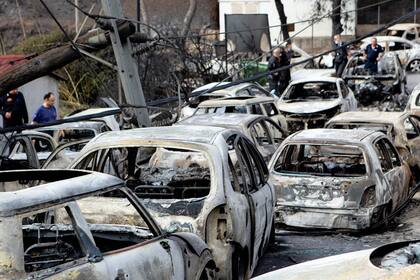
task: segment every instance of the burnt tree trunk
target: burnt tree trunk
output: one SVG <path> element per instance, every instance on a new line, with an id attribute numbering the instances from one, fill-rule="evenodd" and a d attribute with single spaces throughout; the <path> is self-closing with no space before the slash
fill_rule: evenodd
<path id="1" fill-rule="evenodd" d="M 343 26 L 341 23 L 341 0 L 332 0 L 332 7 L 333 11 L 332 20 L 332 34 L 333 36 L 336 34 L 340 34 L 344 31 Z"/>
<path id="2" fill-rule="evenodd" d="M 284 6 L 281 0 L 275 0 L 276 7 L 278 12 L 281 24 L 282 25 L 281 28 L 283 39 L 284 41 L 289 39 L 290 38 L 287 23 L 287 18 L 284 11 Z"/>
<path id="3" fill-rule="evenodd" d="M 72 45 L 69 42 L 68 44 L 55 48 L 49 50 L 28 60 L 14 68 L 10 71 L 0 76 L 0 95 L 3 95 L 11 90 L 50 73 L 61 68 L 70 63 L 80 58 L 80 55 L 78 51 L 74 49 Z M 79 38 L 78 43 L 79 48 L 89 52 L 106 48 L 111 42 L 108 32 L 98 34 L 91 34 L 89 33 Z M 134 32 L 133 26 L 129 24 L 124 24 L 118 27 L 121 38 L 126 38 Z"/>

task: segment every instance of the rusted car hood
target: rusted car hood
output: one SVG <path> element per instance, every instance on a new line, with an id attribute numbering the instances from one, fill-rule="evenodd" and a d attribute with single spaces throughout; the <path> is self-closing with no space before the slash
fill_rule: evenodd
<path id="1" fill-rule="evenodd" d="M 341 105 L 341 101 L 337 99 L 333 100 L 316 101 L 298 102 L 294 102 L 288 103 L 281 101 L 277 103 L 278 108 L 279 110 L 287 113 L 298 114 L 307 114 L 320 112 L 331 109 L 340 105 Z"/>
<path id="2" fill-rule="evenodd" d="M 345 209 L 357 209 L 365 186 L 370 185 L 361 177 L 351 177 L 297 176 L 283 176 L 277 173 L 273 173 L 271 177 L 271 182 L 275 185 L 277 196 L 277 205 L 297 207 L 318 208 Z"/>

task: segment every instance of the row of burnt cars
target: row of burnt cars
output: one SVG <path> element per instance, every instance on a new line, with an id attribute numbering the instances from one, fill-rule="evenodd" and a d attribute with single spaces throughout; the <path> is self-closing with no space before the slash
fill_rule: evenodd
<path id="1" fill-rule="evenodd" d="M 121 130 L 114 117 L 98 118 L 2 135 L 0 170 L 0 180 L 2 190 L 0 197 L 0 265 L 2 278 L 149 279 L 243 279 L 251 276 L 260 258 L 273 239 L 276 226 L 349 230 L 361 230 L 388 222 L 390 216 L 403 205 L 415 190 L 419 178 L 420 112 L 419 90 L 412 92 L 407 110 L 402 112 L 355 112 L 361 106 L 347 81 L 338 78 L 314 76 L 292 82 L 280 97 L 274 96 L 256 84 L 242 84 L 211 92 L 204 92 L 213 85 L 196 90 L 194 99 L 183 109 L 179 121 L 172 126 Z M 392 245 L 389 250 L 380 250 L 371 266 L 370 277 L 395 272 L 381 267 L 380 259 L 397 248 Z M 79 116 L 106 111 L 106 109 L 93 109 L 73 115 Z"/>

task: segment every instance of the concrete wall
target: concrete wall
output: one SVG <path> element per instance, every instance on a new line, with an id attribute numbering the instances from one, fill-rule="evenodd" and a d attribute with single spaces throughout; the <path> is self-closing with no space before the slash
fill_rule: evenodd
<path id="1" fill-rule="evenodd" d="M 46 76 L 39 78 L 28 83 L 22 86 L 17 89 L 22 92 L 25 98 L 27 108 L 28 112 L 28 116 L 29 122 L 31 122 L 34 114 L 38 108 L 42 105 L 43 97 L 46 93 L 51 92 L 55 94 L 56 98 L 56 103 L 55 105 L 59 115 L 59 104 L 58 85 L 58 81 L 54 78 L 50 76 Z M 2 117 L 0 117 L 0 124 L 2 127 L 3 123 Z"/>
<path id="2" fill-rule="evenodd" d="M 247 14 L 256 13 L 267 14 L 269 18 L 269 26 L 280 25 L 280 22 L 277 10 L 273 0 L 219 0 L 219 12 L 220 32 L 225 30 L 224 14 Z M 286 15 L 289 23 L 310 19 L 314 16 L 316 8 L 317 0 L 283 0 Z M 296 38 L 316 38 L 318 37 L 331 38 L 332 32 L 332 22 L 331 18 L 326 18 L 313 25 L 313 27 L 305 28 L 311 23 L 299 23 L 295 24 L 295 32 L 290 32 L 290 36 L 299 32 Z M 346 21 L 342 20 L 345 28 L 343 35 L 351 36 L 355 35 L 356 18 L 354 13 L 349 13 Z M 271 44 L 276 45 L 282 41 L 280 27 L 270 28 Z M 347 0 L 343 2 L 342 11 L 346 10 L 350 11 L 356 8 L 356 0 Z M 331 1 L 322 0 L 322 11 L 319 13 L 323 15 L 331 11 Z M 311 51 L 309 46 L 305 43 L 301 48 Z M 320 46 L 325 46 L 325 40 L 321 40 Z M 309 40 L 303 40 L 306 42 Z"/>

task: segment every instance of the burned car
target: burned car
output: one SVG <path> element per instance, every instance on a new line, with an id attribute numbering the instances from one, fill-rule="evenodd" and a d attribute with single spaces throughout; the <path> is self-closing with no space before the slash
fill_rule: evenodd
<path id="1" fill-rule="evenodd" d="M 286 135 L 278 125 L 271 119 L 264 116 L 248 114 L 209 114 L 205 115 L 198 115 L 190 117 L 178 122 L 178 124 L 191 126 L 192 125 L 210 126 L 223 127 L 239 131 L 250 139 L 261 154 L 267 163 L 278 147 L 284 139 Z"/>
<path id="2" fill-rule="evenodd" d="M 39 168 L 52 152 L 57 148 L 58 144 L 50 135 L 35 131 L 21 131 L 23 132 L 4 133 L 0 135 L 0 170 L 26 169 L 31 168 Z"/>
<path id="3" fill-rule="evenodd" d="M 303 129 L 323 127 L 328 120 L 340 112 L 353 111 L 357 110 L 357 102 L 351 89 L 350 90 L 341 78 L 327 78 L 316 77 L 307 79 L 295 81 L 290 84 L 276 104 L 280 113 L 285 117 L 287 125 L 287 130 L 290 134 Z"/>
<path id="4" fill-rule="evenodd" d="M 401 37 L 395 36 L 377 36 L 377 41 L 387 52 L 391 52 L 397 54 L 405 70 L 411 72 L 420 72 L 420 44 Z M 362 40 L 361 48 L 363 51 L 370 42 L 371 42 L 371 38 L 367 38 Z"/>
<path id="5" fill-rule="evenodd" d="M 410 189 L 414 188 L 415 184 L 408 164 L 401 160 L 397 151 L 388 138 L 382 133 L 370 130 L 320 129 L 302 130 L 286 138 L 279 149 L 273 156 L 269 166 L 270 174 L 270 180 L 276 188 L 277 197 L 276 212 L 276 221 L 287 226 L 306 228 L 336 229 L 357 230 L 368 228 L 380 222 L 387 222 L 390 214 L 407 200 Z"/>
<path id="6" fill-rule="evenodd" d="M 333 118 L 326 124 L 326 128 L 343 129 L 370 129 L 379 131 L 387 135 L 391 139 L 402 159 L 408 163 L 418 182 L 420 179 L 420 116 L 412 115 L 407 112 L 365 112 L 349 112 L 340 114 Z"/>
<path id="7" fill-rule="evenodd" d="M 252 279 L 259 280 L 275 280 L 279 279 L 298 280 L 304 279 L 309 280 L 395 280 L 415 280 L 420 279 L 420 242 L 417 240 L 385 244 L 374 249 L 358 251 L 327 257 L 298 264 L 264 274 Z"/>
<path id="8" fill-rule="evenodd" d="M 388 102 L 399 108 L 405 104 L 407 97 L 405 88 L 406 86 L 406 78 L 404 69 L 397 54 L 393 53 L 387 52 L 378 63 L 378 73 L 373 75 L 365 68 L 365 61 L 362 53 L 355 54 L 348 62 L 343 72 L 342 77 L 347 84 L 354 92 L 357 99 L 362 105 L 367 106 L 377 103 L 379 105 Z"/>
<path id="9" fill-rule="evenodd" d="M 410 96 L 405 110 L 410 113 L 415 115 L 420 116 L 420 85 L 417 85 L 413 90 Z"/>
<path id="10" fill-rule="evenodd" d="M 215 265 L 207 245 L 198 237 L 189 233 L 164 233 L 159 227 L 141 203 L 121 179 L 109 175 L 92 172 L 69 170 L 27 170 L 23 171 L 0 171 L 0 234 L 2 238 L 0 245 L 0 273 L 3 279 L 174 279 L 214 279 Z M 96 216 L 90 205 L 98 200 L 112 200 L 110 193 L 119 197 L 121 204 L 112 204 L 112 208 L 102 206 L 103 217 Z"/>
<path id="11" fill-rule="evenodd" d="M 220 127 L 200 126 L 183 126 L 179 125 L 170 127 L 146 128 L 110 132 L 99 135 L 87 144 L 77 159 L 71 164 L 69 168 L 92 170 L 107 173 L 122 178 L 152 215 L 162 228 L 170 232 L 192 232 L 198 234 L 208 245 L 212 251 L 215 262 L 219 270 L 218 277 L 224 279 L 237 279 L 248 278 L 252 273 L 269 242 L 270 237 L 273 233 L 275 195 L 273 186 L 268 181 L 268 171 L 262 157 L 248 138 L 238 132 Z M 103 215 L 101 210 L 104 206 L 112 208 L 113 203 L 120 204 L 116 197 L 113 201 L 89 205 L 99 218 Z"/>
<path id="12" fill-rule="evenodd" d="M 279 112 L 275 103 L 276 99 L 269 97 L 255 97 L 246 96 L 242 97 L 228 97 L 205 101 L 199 104 L 195 111 L 193 115 L 210 114 L 214 113 L 217 114 L 229 114 L 233 113 L 246 114 L 251 114 L 267 116 L 277 123 L 285 132 L 286 130 L 286 122 L 283 116 Z"/>
<path id="13" fill-rule="evenodd" d="M 206 91 L 214 87 L 221 86 L 225 86 L 229 84 L 229 82 L 212 82 L 214 83 L 207 84 L 192 91 L 192 97 L 189 98 L 188 105 L 183 107 L 180 115 L 180 119 L 183 119 L 192 115 L 199 104 L 204 101 L 214 99 L 226 97 L 253 96 L 260 96 L 264 97 L 271 96 L 269 92 L 257 84 L 251 83 L 243 83 L 236 85 L 231 86 L 226 88 L 207 92 Z"/>

